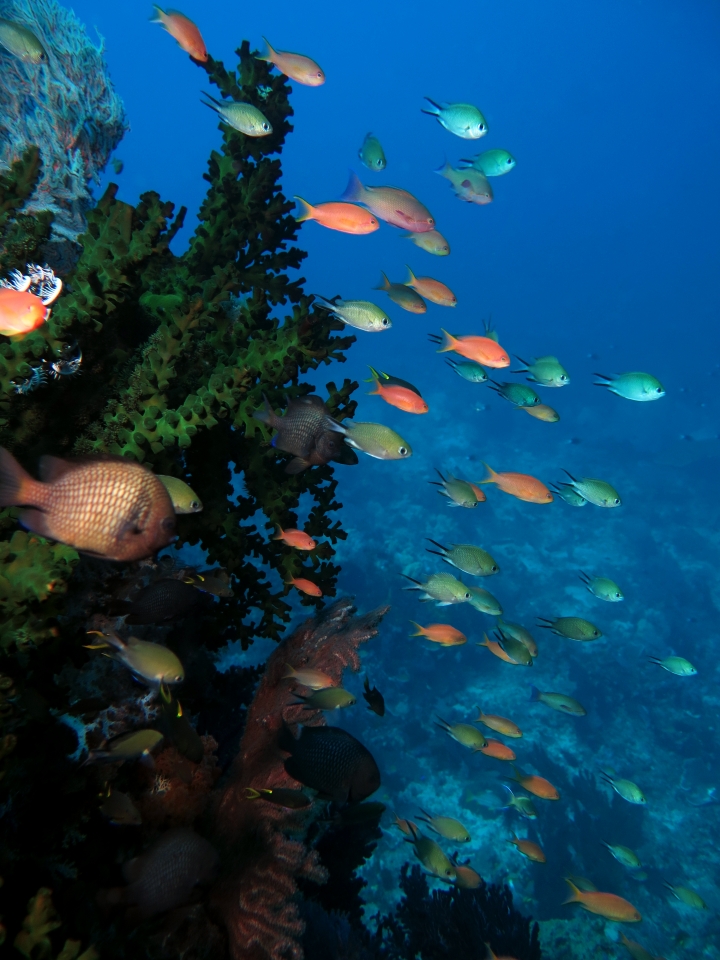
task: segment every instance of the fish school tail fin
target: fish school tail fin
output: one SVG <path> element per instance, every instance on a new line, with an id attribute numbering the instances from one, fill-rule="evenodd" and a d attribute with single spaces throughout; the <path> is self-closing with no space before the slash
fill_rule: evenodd
<path id="1" fill-rule="evenodd" d="M 275 52 L 267 38 L 263 36 L 262 38 L 267 47 L 267 52 L 263 55 L 257 55 L 256 59 L 268 62 L 273 62 L 275 57 Z"/>
<path id="2" fill-rule="evenodd" d="M 568 878 L 565 878 L 566 883 L 568 883 L 571 893 L 567 900 L 563 902 L 563 905 L 582 901 L 581 892 L 574 882 Z"/>
<path id="3" fill-rule="evenodd" d="M 410 634 L 411 637 L 425 636 L 424 628 L 420 625 L 414 621 L 410 620 L 409 622 L 416 628 L 416 632 Z"/>
<path id="4" fill-rule="evenodd" d="M 498 475 L 488 464 L 482 461 L 483 465 L 484 465 L 488 472 L 488 477 L 480 482 L 482 484 L 491 483 L 495 482 Z"/>
<path id="5" fill-rule="evenodd" d="M 455 350 L 455 345 L 457 342 L 456 338 L 451 335 L 443 328 L 441 328 L 443 338 L 441 348 L 437 352 L 439 353 L 451 351 Z"/>
<path id="6" fill-rule="evenodd" d="M 276 428 L 278 423 L 281 418 L 277 417 L 266 395 L 263 393 L 264 409 L 256 410 L 253 414 L 253 418 L 269 426 Z"/>
<path id="7" fill-rule="evenodd" d="M 531 702 L 538 702 L 540 699 L 541 692 L 535 685 L 531 684 L 530 689 L 530 698 Z"/>
<path id="8" fill-rule="evenodd" d="M 165 26 L 166 14 L 157 4 L 153 4 L 153 12 L 149 18 L 149 22 L 155 23 L 159 23 Z"/>
<path id="9" fill-rule="evenodd" d="M 449 179 L 448 174 L 452 172 L 453 168 L 449 161 L 445 158 L 443 165 L 433 171 L 437 174 L 441 176 Z"/>
<path id="10" fill-rule="evenodd" d="M 298 196 L 294 196 L 293 198 L 300 206 L 301 212 L 300 216 L 295 217 L 297 222 L 302 222 L 315 219 L 315 212 L 314 207 L 302 198 Z"/>
<path id="11" fill-rule="evenodd" d="M 484 638 L 482 642 L 477 642 L 476 645 L 490 648 L 489 647 L 490 642 L 486 632 L 483 635 Z"/>
<path id="12" fill-rule="evenodd" d="M 513 370 L 509 372 L 516 374 L 528 372 L 529 367 L 528 362 L 523 359 L 517 355 L 515 355 L 516 359 L 522 364 L 522 368 L 518 370 Z"/>
<path id="13" fill-rule="evenodd" d="M 349 181 L 344 191 L 339 200 L 351 202 L 364 202 L 366 189 L 355 172 L 351 169 L 349 172 Z"/>
<path id="14" fill-rule="evenodd" d="M 37 505 L 38 493 L 43 486 L 28 474 L 11 453 L 4 448 L 0 448 L 0 506 Z"/>
<path id="15" fill-rule="evenodd" d="M 368 395 L 380 395 L 380 386 L 381 374 L 376 371 L 373 367 L 369 365 L 369 368 L 372 375 L 373 376 L 364 382 L 373 382 L 376 388 L 368 392 Z"/>
<path id="16" fill-rule="evenodd" d="M 380 284 L 373 288 L 379 290 L 387 291 L 391 289 L 391 285 L 385 273 L 381 271 L 381 276 L 382 278 Z"/>
<path id="17" fill-rule="evenodd" d="M 435 102 L 428 97 L 424 97 L 425 100 L 429 102 L 434 109 L 429 109 L 421 108 L 421 112 L 433 116 L 438 116 L 441 110 L 440 105 Z"/>
<path id="18" fill-rule="evenodd" d="M 406 264 L 407 271 L 408 269 L 409 278 L 404 285 L 411 287 L 415 284 L 417 279 L 413 273 L 412 269 Z"/>

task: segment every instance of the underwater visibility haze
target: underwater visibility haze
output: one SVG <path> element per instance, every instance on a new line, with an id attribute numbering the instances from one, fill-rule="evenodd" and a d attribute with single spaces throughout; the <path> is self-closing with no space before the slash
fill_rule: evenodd
<path id="1" fill-rule="evenodd" d="M 430 3 L 183 3 L 182 12 L 139 1 L 0 0 L 0 942 L 9 956 L 71 960 L 178 957 L 187 960 L 571 960 L 612 957 L 720 960 L 718 682 L 720 678 L 720 339 L 718 335 L 720 10 L 711 0 L 478 4 L 446 10 Z"/>

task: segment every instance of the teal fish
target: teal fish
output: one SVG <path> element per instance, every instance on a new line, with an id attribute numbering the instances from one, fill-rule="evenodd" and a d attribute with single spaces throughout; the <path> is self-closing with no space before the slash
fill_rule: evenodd
<path id="1" fill-rule="evenodd" d="M 438 606 L 443 606 L 471 601 L 471 589 L 449 573 L 437 573 L 432 575 L 423 583 L 403 574 L 414 586 L 403 589 L 421 592 L 420 600 L 434 600 Z"/>
<path id="2" fill-rule="evenodd" d="M 473 105 L 461 103 L 450 104 L 445 102 L 437 103 L 426 96 L 425 98 L 431 105 L 430 109 L 421 108 L 421 112 L 435 117 L 444 128 L 453 134 L 464 139 L 478 139 L 486 135 L 488 128 L 486 120 L 480 110 Z"/>
<path id="3" fill-rule="evenodd" d="M 670 656 L 663 659 L 653 657 L 649 658 L 650 662 L 660 666 L 667 671 L 677 676 L 693 676 L 697 674 L 697 670 L 687 659 L 677 656 Z"/>
<path id="4" fill-rule="evenodd" d="M 568 471 L 564 471 L 570 478 L 572 488 L 581 496 L 593 505 L 605 508 L 614 508 L 622 505 L 621 499 L 617 491 L 608 482 L 594 478 L 583 478 L 576 480 Z"/>
<path id="5" fill-rule="evenodd" d="M 528 373 L 527 379 L 542 386 L 558 388 L 570 384 L 570 378 L 567 372 L 558 361 L 557 357 L 550 355 L 536 358 L 533 363 L 529 363 L 521 358 L 517 357 L 523 366 L 520 370 L 511 371 L 515 373 Z"/>
<path id="6" fill-rule="evenodd" d="M 216 99 L 206 92 L 204 95 L 212 102 L 208 103 L 202 102 L 220 116 L 221 120 L 236 130 L 250 137 L 262 137 L 267 136 L 273 132 L 272 126 L 260 110 L 248 103 L 236 101 L 223 102 Z"/>
<path id="7" fill-rule="evenodd" d="M 450 246 L 447 240 L 436 229 L 424 232 L 407 234 L 403 237 L 410 240 L 420 248 L 431 254 L 438 256 L 446 256 L 450 254 Z"/>
<path id="8" fill-rule="evenodd" d="M 483 319 L 484 336 L 498 343 L 499 341 L 499 337 L 497 331 L 492 327 L 491 320 L 491 316 L 487 321 Z"/>
<path id="9" fill-rule="evenodd" d="M 617 778 L 610 774 L 603 771 L 603 777 L 606 783 L 611 786 L 616 793 L 628 802 L 637 805 L 643 805 L 647 802 L 640 788 L 633 782 L 627 779 Z"/>
<path id="10" fill-rule="evenodd" d="M 497 623 L 497 627 L 500 632 L 522 642 L 527 648 L 533 657 L 537 657 L 538 653 L 538 647 L 536 641 L 528 630 L 520 624 L 504 621 L 500 618 Z"/>
<path id="11" fill-rule="evenodd" d="M 510 172 L 516 166 L 516 160 L 509 152 L 503 149 L 491 149 L 478 154 L 473 160 L 462 160 L 461 162 L 466 163 L 478 170 L 487 177 L 501 176 Z"/>
<path id="12" fill-rule="evenodd" d="M 457 361 L 446 358 L 446 363 L 460 376 L 469 382 L 476 383 L 484 383 L 488 381 L 488 375 L 485 369 L 479 364 L 473 361 Z"/>
<path id="13" fill-rule="evenodd" d="M 398 460 L 407 458 L 412 455 L 412 448 L 400 435 L 390 428 L 378 423 L 366 422 L 347 421 L 339 430 L 345 435 L 345 441 L 349 446 L 361 451 L 374 458 L 382 460 Z"/>
<path id="14" fill-rule="evenodd" d="M 553 493 L 558 496 L 571 506 L 582 507 L 587 505 L 588 500 L 575 490 L 572 484 L 560 482 L 555 484 L 550 484 Z"/>
<path id="15" fill-rule="evenodd" d="M 626 399 L 641 402 L 656 400 L 665 396 L 665 389 L 658 379 L 649 374 L 641 372 L 631 372 L 613 376 L 607 376 L 599 373 L 593 374 L 600 379 L 595 385 L 605 387 L 612 393 Z"/>
<path id="16" fill-rule="evenodd" d="M 529 407 L 540 404 L 540 397 L 529 387 L 524 384 L 520 384 L 508 382 L 499 383 L 491 379 L 490 382 L 490 388 L 504 398 L 518 407 Z"/>
<path id="17" fill-rule="evenodd" d="M 378 172 L 383 171 L 386 167 L 386 158 L 382 147 L 379 140 L 372 133 L 368 133 L 365 138 L 358 154 L 360 161 L 369 169 Z"/>
<path id="18" fill-rule="evenodd" d="M 585 716 L 587 712 L 583 706 L 574 698 L 558 693 L 540 691 L 536 686 L 531 686 L 531 701 L 536 702 L 540 702 L 557 711 L 574 716 Z"/>
<path id="19" fill-rule="evenodd" d="M 367 332 L 380 332 L 390 329 L 392 322 L 383 310 L 372 302 L 360 300 L 351 300 L 345 301 L 339 298 L 330 301 L 315 294 L 315 306 L 329 311 L 331 316 L 352 327 Z"/>
<path id="20" fill-rule="evenodd" d="M 391 283 L 385 274 L 381 272 L 382 279 L 381 282 L 375 289 L 382 290 L 388 293 L 390 299 L 403 309 L 409 312 L 417 314 L 425 313 L 427 309 L 427 305 L 421 296 L 412 289 L 404 284 Z"/>
<path id="21" fill-rule="evenodd" d="M 493 616 L 501 616 L 503 612 L 502 606 L 496 598 L 488 591 L 480 587 L 471 586 L 467 588 L 470 594 L 469 601 L 472 607 L 480 612 Z"/>
<path id="22" fill-rule="evenodd" d="M 499 567 L 491 555 L 481 548 L 470 544 L 452 544 L 450 548 L 444 546 L 427 537 L 429 542 L 439 549 L 431 550 L 427 548 L 430 553 L 440 556 L 444 561 L 469 575 L 484 577 L 499 573 Z"/>
<path id="23" fill-rule="evenodd" d="M 622 845 L 610 844 L 604 841 L 601 841 L 615 859 L 624 866 L 630 869 L 639 869 L 642 865 L 640 860 L 636 853 L 630 848 Z"/>
<path id="24" fill-rule="evenodd" d="M 581 571 L 580 578 L 587 588 L 589 592 L 599 599 L 611 602 L 619 602 L 624 600 L 624 595 L 616 583 L 608 578 L 598 577 L 591 577 L 587 574 Z"/>
<path id="25" fill-rule="evenodd" d="M 509 656 L 514 663 L 527 666 L 533 666 L 533 656 L 525 644 L 513 636 L 502 631 L 502 630 L 495 631 L 495 638 L 504 652 Z"/>

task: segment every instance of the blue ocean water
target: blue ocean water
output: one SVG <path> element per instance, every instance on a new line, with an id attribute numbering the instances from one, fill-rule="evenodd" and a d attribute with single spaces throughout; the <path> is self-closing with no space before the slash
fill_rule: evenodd
<path id="1" fill-rule="evenodd" d="M 338 721 L 372 747 L 384 774 L 380 798 L 404 818 L 423 808 L 462 819 L 473 836 L 462 852 L 486 878 L 510 880 L 522 904 L 542 921 L 570 916 L 563 876 L 576 873 L 631 900 L 644 915 L 643 940 L 672 956 L 719 957 L 716 835 L 720 822 L 717 721 L 720 597 L 717 474 L 720 463 L 718 293 L 720 135 L 715 121 L 720 95 L 720 10 L 711 2 L 512 3 L 445 9 L 426 2 L 411 4 L 203 4 L 194 0 L 182 9 L 199 24 L 211 54 L 230 64 L 241 39 L 304 52 L 320 62 L 329 79 L 317 90 L 293 85 L 294 131 L 282 153 L 284 192 L 315 202 L 339 198 L 353 168 L 365 183 L 403 186 L 427 204 L 453 251 L 447 258 L 432 258 L 386 224 L 368 237 L 345 236 L 307 222 L 300 231 L 306 291 L 375 301 L 389 311 L 394 327 L 384 334 L 359 333 L 345 365 L 320 369 L 315 384 L 368 377 L 368 364 L 418 385 L 431 409 L 416 418 L 362 394 L 355 419 L 387 423 L 411 443 L 413 458 L 389 463 L 361 456 L 358 467 L 336 467 L 347 540 L 339 545 L 339 593 L 353 594 L 361 610 L 391 603 L 379 636 L 363 652 L 364 669 L 389 704 L 383 719 L 357 706 Z M 150 186 L 193 213 L 200 206 L 207 153 L 221 139 L 213 114 L 201 105 L 202 75 L 148 17 L 147 3 L 100 4 L 76 1 L 75 13 L 105 37 L 105 55 L 132 126 L 120 146 L 120 198 L 132 203 Z M 481 544 L 497 559 L 502 572 L 485 580 L 463 579 L 493 591 L 509 620 L 529 626 L 541 649 L 532 669 L 507 665 L 475 646 L 496 622 L 466 605 L 436 609 L 404 591 L 403 573 L 421 580 L 442 567 L 425 540 Z M 433 332 L 480 333 L 490 316 L 505 349 L 524 358 L 556 354 L 572 377 L 568 388 L 537 391 L 561 413 L 559 424 L 541 423 L 519 412 L 488 388 L 456 377 L 427 338 Z M 549 482 L 573 475 L 608 479 L 623 496 L 618 510 L 522 503 L 491 487 L 476 510 L 450 509 L 429 483 L 438 468 L 477 482 L 485 477 L 484 460 L 495 469 L 525 472 Z M 562 802 L 545 804 L 532 825 L 503 811 L 506 764 L 467 752 L 436 728 L 435 717 L 471 723 L 478 709 L 514 718 L 525 734 L 511 743 L 522 768 L 545 775 L 561 789 Z M 511 150 L 518 166 L 493 182 L 495 200 L 484 208 L 460 202 L 435 169 L 493 146 Z M 406 313 L 374 289 L 383 270 L 394 282 L 406 279 L 406 266 L 447 283 L 459 298 L 454 310 L 430 304 L 422 317 Z M 408 847 L 389 827 L 366 871 L 368 912 L 389 909 Z M 490 130 L 479 142 L 461 141 L 421 111 L 425 97 L 478 104 Z M 593 385 L 594 375 L 646 370 L 661 379 L 667 395 L 654 404 L 631 403 Z M 602 639 L 582 645 L 535 628 L 537 617 L 583 616 L 601 627 Z M 448 650 L 410 636 L 410 620 L 449 622 L 468 635 L 468 645 Z M 530 683 L 579 698 L 588 716 L 571 718 L 530 701 Z M 578 578 L 580 570 L 616 579 L 626 599 L 612 606 L 589 595 Z M 370 129 L 381 139 L 389 164 L 381 176 L 362 168 L 356 152 Z M 601 784 L 602 769 L 640 784 L 648 805 L 632 807 Z M 662 881 L 696 888 L 710 908 L 700 913 L 669 899 Z M 530 865 L 508 842 L 514 830 L 543 844 L 548 863 Z M 647 662 L 673 654 L 692 660 L 698 676 L 679 679 Z M 643 867 L 631 872 L 612 859 L 600 841 L 632 847 Z M 617 941 L 617 928 L 583 917 L 586 928 Z M 195 226 L 192 215 L 173 245 L 179 253 Z M 347 682 L 359 694 L 362 675 Z"/>

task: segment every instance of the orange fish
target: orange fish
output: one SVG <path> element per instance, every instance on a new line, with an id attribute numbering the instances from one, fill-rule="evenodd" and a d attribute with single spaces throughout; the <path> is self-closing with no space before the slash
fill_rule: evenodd
<path id="1" fill-rule="evenodd" d="M 595 891 L 581 891 L 571 879 L 565 878 L 571 889 L 571 895 L 564 903 L 579 903 L 585 910 L 616 922 L 638 922 L 642 920 L 642 916 L 634 906 L 623 898 L 614 894 Z"/>
<path id="2" fill-rule="evenodd" d="M 634 959 L 632 960 L 662 960 L 662 958 L 656 958 L 647 950 L 638 943 L 630 940 L 621 932 L 620 941 Z"/>
<path id="3" fill-rule="evenodd" d="M 293 198 L 300 203 L 303 209 L 301 215 L 295 218 L 299 222 L 314 220 L 326 228 L 354 235 L 362 235 L 371 233 L 379 228 L 379 221 L 367 210 L 355 204 L 337 201 L 326 202 L 313 206 L 297 195 Z"/>
<path id="4" fill-rule="evenodd" d="M 489 639 L 486 633 L 484 635 L 484 640 L 476 645 L 486 647 L 492 653 L 500 659 L 510 664 L 518 665 L 518 661 L 511 658 L 503 649 L 498 642 Z"/>
<path id="5" fill-rule="evenodd" d="M 457 887 L 464 889 L 477 889 L 480 885 L 482 881 L 481 877 L 476 871 L 466 864 L 459 864 L 453 860 L 453 865 L 456 871 L 455 883 Z"/>
<path id="6" fill-rule="evenodd" d="M 490 476 L 480 483 L 494 483 L 503 491 L 523 501 L 535 503 L 548 503 L 553 500 L 553 496 L 549 489 L 540 481 L 531 476 L 519 473 L 511 472 L 496 473 L 485 462 L 484 464 Z"/>
<path id="7" fill-rule="evenodd" d="M 301 592 L 307 595 L 317 597 L 323 596 L 322 591 L 318 585 L 307 579 L 303 578 L 293 578 L 286 582 L 287 584 L 293 586 Z"/>
<path id="8" fill-rule="evenodd" d="M 268 52 L 263 56 L 258 56 L 257 59 L 273 63 L 279 71 L 300 84 L 315 87 L 325 83 L 325 74 L 316 62 L 306 56 L 285 51 L 275 51 L 267 39 L 262 37 L 268 48 Z"/>
<path id="9" fill-rule="evenodd" d="M 534 862 L 543 863 L 547 861 L 544 853 L 539 845 L 527 839 L 519 839 L 513 834 L 512 839 L 508 841 L 510 844 L 515 845 L 520 852 L 528 859 Z"/>
<path id="10" fill-rule="evenodd" d="M 485 492 L 477 485 L 469 481 L 467 481 L 468 484 L 473 491 L 479 503 L 480 502 L 485 502 L 487 499 Z"/>
<path id="11" fill-rule="evenodd" d="M 430 335 L 431 340 L 436 343 L 442 343 L 441 349 L 436 352 L 444 352 L 453 351 L 466 358 L 487 367 L 502 368 L 510 365 L 510 358 L 504 349 L 494 340 L 489 337 L 470 335 L 455 337 L 442 328 L 444 339 L 434 334 Z"/>
<path id="12" fill-rule="evenodd" d="M 515 723 L 508 719 L 497 715 L 485 715 L 481 710 L 476 721 L 503 735 L 514 738 L 521 738 L 523 735 L 520 729 Z"/>
<path id="13" fill-rule="evenodd" d="M 429 407 L 416 388 L 408 382 L 377 371 L 370 367 L 375 387 L 368 395 L 378 395 L 389 404 L 405 412 L 416 414 L 423 414 L 428 412 Z"/>
<path id="14" fill-rule="evenodd" d="M 41 298 L 32 293 L 5 287 L 0 287 L 0 334 L 8 336 L 24 335 L 36 329 L 47 321 L 51 310 L 43 302 Z"/>
<path id="15" fill-rule="evenodd" d="M 315 540 L 308 534 L 303 531 L 293 528 L 284 530 L 277 524 L 277 534 L 271 539 L 276 540 L 281 540 L 288 545 L 297 549 L 306 550 L 314 550 L 317 544 Z"/>
<path id="16" fill-rule="evenodd" d="M 460 631 L 448 624 L 434 623 L 424 627 L 412 621 L 409 621 L 417 628 L 416 632 L 410 635 L 412 637 L 423 636 L 436 643 L 446 646 L 453 646 L 462 645 L 467 642 L 467 637 Z"/>
<path id="17" fill-rule="evenodd" d="M 510 778 L 518 783 L 529 793 L 539 798 L 549 800 L 560 800 L 560 795 L 556 788 L 546 779 L 536 775 L 525 774 L 521 772 L 513 765 L 514 776 Z"/>
<path id="18" fill-rule="evenodd" d="M 151 22 L 160 23 L 169 34 L 176 40 L 180 47 L 194 59 L 201 62 L 206 62 L 208 58 L 206 46 L 199 30 L 192 20 L 175 10 L 169 10 L 165 12 L 158 6 L 154 4 L 154 14 L 150 17 Z"/>
<path id="19" fill-rule="evenodd" d="M 535 418 L 542 421 L 551 423 L 560 421 L 560 416 L 553 408 L 548 405 L 540 403 L 533 406 L 518 406 L 514 408 L 523 410 Z"/>
<path id="20" fill-rule="evenodd" d="M 146 467 L 122 458 L 89 460 L 72 462 L 45 455 L 40 460 L 40 481 L 34 480 L 8 451 L 0 448 L 0 506 L 23 506 L 32 508 L 23 511 L 19 517 L 23 526 L 41 536 L 62 542 L 82 552 L 106 559 L 129 562 L 146 558 L 175 540 L 175 514 L 169 494 L 160 480 Z"/>
<path id="21" fill-rule="evenodd" d="M 454 293 L 444 284 L 430 277 L 415 277 L 410 267 L 406 265 L 409 272 L 409 279 L 405 284 L 413 289 L 424 298 L 436 304 L 449 307 L 455 307 L 457 303 L 457 299 Z"/>
<path id="22" fill-rule="evenodd" d="M 491 739 L 487 739 L 485 747 L 480 748 L 480 752 L 487 756 L 504 761 L 512 761 L 516 759 L 516 754 L 507 746 L 503 743 L 499 741 Z"/>
<path id="23" fill-rule="evenodd" d="M 335 685 L 333 679 L 328 675 L 322 671 L 311 668 L 307 668 L 301 667 L 296 669 L 291 664 L 285 664 L 286 672 L 283 676 L 283 679 L 292 679 L 304 686 L 306 686 L 314 690 L 321 690 Z"/>
<path id="24" fill-rule="evenodd" d="M 412 821 L 399 818 L 396 813 L 391 824 L 398 827 L 402 833 L 409 837 L 413 837 L 419 835 L 420 831 L 416 824 Z"/>

